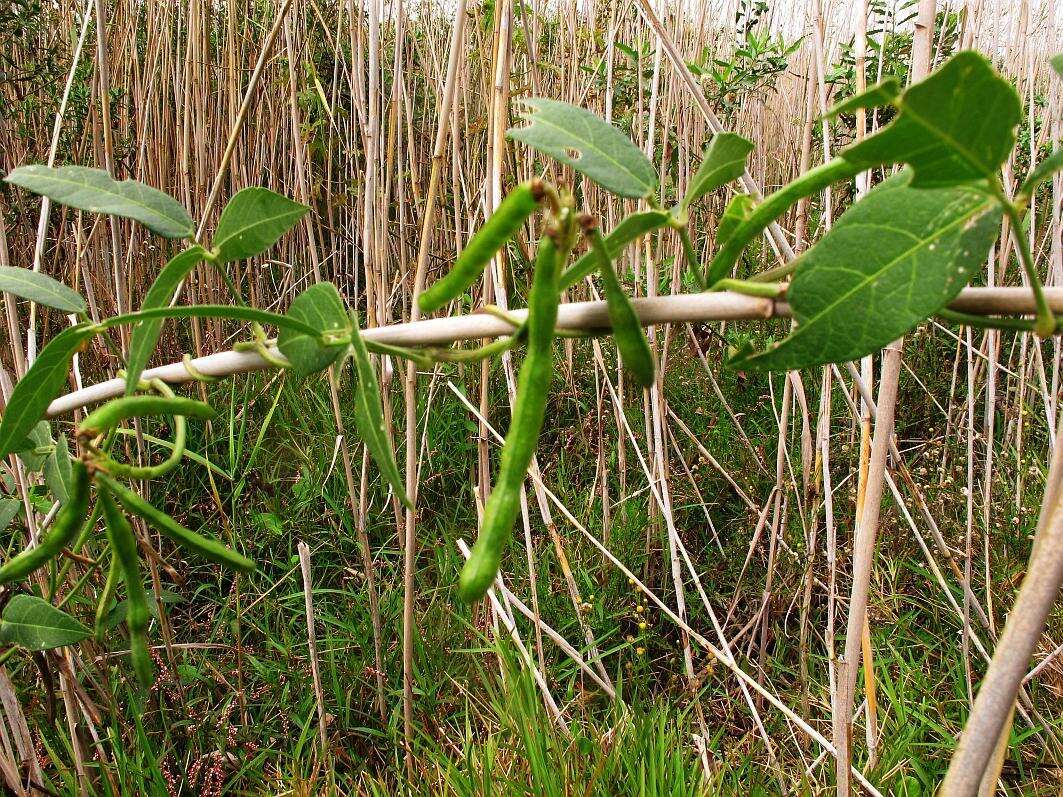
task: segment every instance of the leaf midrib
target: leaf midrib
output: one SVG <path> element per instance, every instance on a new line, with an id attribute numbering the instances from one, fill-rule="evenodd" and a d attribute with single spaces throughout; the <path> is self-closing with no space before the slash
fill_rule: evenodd
<path id="1" fill-rule="evenodd" d="M 74 297 L 80 300 L 81 298 L 78 294 L 65 286 L 61 286 L 70 291 L 71 296 L 65 296 L 55 285 L 45 282 L 36 282 L 32 279 L 28 279 L 21 273 L 27 270 L 14 267 L 3 267 L 0 271 L 0 275 L 15 283 L 31 287 L 58 299 L 70 299 Z M 79 305 L 79 311 L 85 310 L 83 299 Z M 71 306 L 69 300 L 65 306 Z"/>
<path id="2" fill-rule="evenodd" d="M 91 185 L 87 183 L 60 177 L 58 171 L 51 173 L 37 174 L 40 178 L 77 187 L 100 191 L 100 192 L 129 202 L 140 207 L 149 212 L 174 223 L 191 234 L 192 230 L 190 225 L 186 226 L 183 219 L 177 219 L 134 198 L 127 196 L 116 190 Z M 117 181 L 109 178 L 114 185 L 119 186 L 126 184 L 131 184 L 129 180 Z"/>
<path id="3" fill-rule="evenodd" d="M 571 136 L 578 141 L 586 143 L 590 148 L 599 153 L 607 160 L 619 167 L 641 186 L 646 186 L 647 191 L 654 189 L 652 184 L 647 185 L 635 172 L 599 147 L 594 146 L 592 142 L 571 131 L 552 122 L 538 114 L 531 114 L 532 125 L 539 124 L 553 128 Z M 581 159 L 569 159 L 575 162 L 580 161 L 585 154 L 581 152 Z"/>
<path id="4" fill-rule="evenodd" d="M 248 230 L 292 216 L 296 216 L 301 217 L 308 209 L 304 206 L 298 206 L 294 210 L 277 214 L 277 215 L 257 219 L 238 228 L 216 243 L 216 248 L 221 251 L 224 246 Z"/>
<path id="5" fill-rule="evenodd" d="M 847 291 L 822 309 L 814 316 L 801 323 L 799 328 L 806 328 L 822 320 L 823 316 L 851 297 L 855 293 L 865 287 L 871 282 L 893 268 L 901 261 L 908 257 L 917 250 L 937 240 L 960 224 L 964 223 L 988 207 L 988 202 L 984 201 L 969 212 L 935 231 L 933 235 L 927 238 L 920 238 L 918 244 L 905 250 L 901 254 L 889 261 L 872 275 L 865 277 L 851 289 Z M 854 222 L 848 226 L 869 226 L 865 223 Z"/>

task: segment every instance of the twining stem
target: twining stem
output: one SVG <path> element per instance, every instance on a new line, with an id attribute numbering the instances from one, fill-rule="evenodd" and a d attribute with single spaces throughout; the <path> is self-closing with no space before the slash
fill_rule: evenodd
<path id="1" fill-rule="evenodd" d="M 1006 216 L 1010 223 L 1011 232 L 1016 244 L 1023 267 L 1033 293 L 1036 307 L 1036 319 L 1033 330 L 1042 339 L 1054 334 L 1056 330 L 1056 321 L 1049 305 L 1035 267 L 1034 260 L 1028 241 L 1022 233 L 1022 221 L 1018 207 L 1001 195 L 1000 199 Z"/>
<path id="2" fill-rule="evenodd" d="M 990 329 L 1002 329 L 1031 332 L 1035 330 L 1036 322 L 1028 319 L 992 317 L 982 316 L 949 310 L 948 308 L 940 310 L 937 314 L 940 318 L 956 324 L 977 328 Z"/>
<path id="3" fill-rule="evenodd" d="M 174 415 L 174 442 L 169 456 L 162 462 L 156 465 L 144 466 L 136 466 L 116 461 L 105 450 L 92 450 L 95 457 L 95 464 L 101 469 L 112 475 L 128 479 L 153 479 L 165 474 L 178 465 L 183 459 L 186 447 L 187 433 L 187 425 L 185 417 L 181 415 Z M 159 379 L 154 379 L 143 385 L 154 390 L 166 398 L 174 398 L 175 394 L 166 383 Z"/>
<path id="4" fill-rule="evenodd" d="M 450 362 L 473 363 L 499 355 L 517 345 L 526 336 L 526 327 L 521 325 L 514 334 L 477 348 L 469 350 L 453 348 L 431 348 L 424 350 L 427 357 L 433 360 L 441 362 Z"/>
<path id="5" fill-rule="evenodd" d="M 852 177 L 859 173 L 862 169 L 842 158 L 836 158 L 809 171 L 765 198 L 763 202 L 755 206 L 749 217 L 737 227 L 732 235 L 728 237 L 710 263 L 705 282 L 711 288 L 720 280 L 728 276 L 747 245 L 797 201 L 820 191 L 835 182 Z"/>
<path id="6" fill-rule="evenodd" d="M 729 291 L 750 296 L 769 298 L 776 298 L 784 292 L 785 286 L 777 282 L 769 282 L 724 278 L 716 282 L 712 287 L 711 291 Z"/>

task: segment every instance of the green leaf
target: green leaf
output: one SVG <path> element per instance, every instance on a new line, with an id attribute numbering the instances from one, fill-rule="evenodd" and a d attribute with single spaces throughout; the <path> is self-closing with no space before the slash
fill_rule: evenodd
<path id="1" fill-rule="evenodd" d="M 12 521 L 19 513 L 21 509 L 21 503 L 18 499 L 10 498 L 4 498 L 0 500 L 0 531 L 6 530 Z"/>
<path id="2" fill-rule="evenodd" d="M 967 50 L 957 54 L 927 79 L 911 87 L 895 102 L 900 112 L 894 121 L 877 133 L 841 151 L 841 157 L 862 169 L 889 163 L 908 163 L 913 168 L 912 188 L 943 187 L 994 178 L 1014 146 L 1016 126 L 1022 113 L 1019 98 L 1011 84 L 999 76 L 984 57 Z"/>
<path id="3" fill-rule="evenodd" d="M 540 98 L 524 100 L 533 111 L 525 117 L 529 123 L 526 127 L 508 129 L 507 138 L 520 141 L 580 172 L 610 192 L 623 197 L 640 198 L 651 194 L 659 182 L 655 170 L 644 154 L 621 132 L 591 112 L 563 102 Z"/>
<path id="4" fill-rule="evenodd" d="M 278 338 L 278 347 L 283 355 L 291 362 L 294 371 L 300 377 L 325 369 L 342 353 L 343 345 L 326 346 L 321 340 L 321 332 L 347 332 L 352 325 L 342 298 L 334 285 L 328 282 L 320 282 L 311 286 L 293 299 L 289 309 L 288 317 L 298 321 L 308 328 L 303 332 L 282 328 Z"/>
<path id="5" fill-rule="evenodd" d="M 129 607 L 129 601 L 126 599 L 116 602 L 108 613 L 100 627 L 105 630 L 112 630 L 126 621 Z M 161 603 L 172 605 L 182 603 L 184 599 L 181 595 L 167 590 L 161 590 Z M 147 606 L 149 614 L 156 619 L 160 618 L 159 602 L 153 594 L 147 593 Z"/>
<path id="6" fill-rule="evenodd" d="M 206 253 L 203 247 L 196 244 L 175 255 L 162 269 L 145 296 L 141 309 L 149 309 L 169 306 L 178 287 L 203 259 Z M 127 395 L 135 392 L 141 376 L 155 349 L 163 327 L 164 319 L 152 319 L 140 322 L 132 330 L 126 367 Z"/>
<path id="7" fill-rule="evenodd" d="M 67 439 L 64 434 L 60 434 L 59 439 L 44 463 L 44 476 L 46 484 L 56 500 L 65 503 L 69 496 L 69 487 L 72 475 L 71 460 Z"/>
<path id="8" fill-rule="evenodd" d="M 742 136 L 729 132 L 723 132 L 715 135 L 706 150 L 701 164 L 691 181 L 687 191 L 680 204 L 681 211 L 685 213 L 690 206 L 704 195 L 713 191 L 742 176 L 746 168 L 746 158 L 753 149 L 753 143 Z"/>
<path id="9" fill-rule="evenodd" d="M 668 224 L 672 215 L 663 209 L 632 213 L 624 218 L 604 239 L 611 258 L 615 260 L 629 244 L 648 232 Z M 567 270 L 560 276 L 559 289 L 564 290 L 578 283 L 584 278 L 598 269 L 597 257 L 589 251 L 583 255 Z"/>
<path id="10" fill-rule="evenodd" d="M 187 238 L 194 234 L 193 222 L 185 208 L 168 194 L 134 180 L 116 181 L 104 170 L 78 166 L 65 166 L 54 168 L 41 165 L 17 167 L 4 179 L 8 182 L 49 198 L 57 203 L 87 211 L 130 218 L 143 224 L 158 235 L 168 238 Z"/>
<path id="11" fill-rule="evenodd" d="M 270 248 L 308 212 L 310 208 L 268 189 L 259 187 L 249 187 L 238 192 L 228 202 L 221 215 L 213 240 L 215 254 L 222 263 L 252 257 Z"/>
<path id="12" fill-rule="evenodd" d="M 827 119 L 833 118 L 843 113 L 851 113 L 861 109 L 880 107 L 894 101 L 901 91 L 900 83 L 896 77 L 888 77 L 883 80 L 859 93 L 848 97 L 832 106 L 823 117 Z"/>
<path id="13" fill-rule="evenodd" d="M 906 171 L 877 187 L 840 217 L 831 230 L 802 257 L 786 296 L 799 326 L 790 336 L 764 353 L 740 356 L 731 362 L 735 367 L 783 370 L 858 359 L 890 343 L 951 302 L 984 263 L 989 249 L 999 230 L 1001 211 L 998 203 L 984 195 L 964 188 L 916 189 L 909 184 L 910 173 Z"/>
<path id="14" fill-rule="evenodd" d="M 71 616 L 38 597 L 19 593 L 13 597 L 4 609 L 0 626 L 0 642 L 19 646 L 32 651 L 44 651 L 76 643 L 90 636 L 92 631 Z"/>
<path id="15" fill-rule="evenodd" d="M 5 292 L 33 302 L 60 310 L 67 313 L 82 313 L 86 311 L 85 301 L 79 294 L 60 282 L 44 274 L 23 268 L 4 266 L 0 266 L 0 292 Z"/>
<path id="16" fill-rule="evenodd" d="M 394 452 L 387 433 L 379 384 L 376 373 L 370 361 L 367 349 L 356 325 L 353 330 L 351 346 L 357 377 L 355 413 L 355 420 L 358 431 L 371 456 L 401 502 L 409 508 L 414 507 L 405 490 L 404 482 L 397 466 Z"/>
<path id="17" fill-rule="evenodd" d="M 13 447 L 27 472 L 36 473 L 43 471 L 47 459 L 54 450 L 54 442 L 51 436 L 51 430 L 49 422 L 45 420 L 41 420 L 32 427 L 24 441 Z"/>
<path id="18" fill-rule="evenodd" d="M 1060 78 L 1063 78 L 1063 53 L 1053 56 L 1050 60 L 1050 64 Z"/>
<path id="19" fill-rule="evenodd" d="M 6 456 L 16 450 L 45 413 L 48 406 L 66 384 L 73 356 L 80 346 L 95 333 L 95 329 L 87 325 L 76 325 L 63 330 L 47 344 L 29 370 L 15 386 L 0 424 L 0 457 Z"/>
<path id="20" fill-rule="evenodd" d="M 1063 169 L 1063 147 L 1054 152 L 1033 168 L 1019 189 L 1019 195 L 1028 199 L 1032 197 L 1041 183 L 1051 177 L 1054 173 Z"/>
<path id="21" fill-rule="evenodd" d="M 750 217 L 755 203 L 751 195 L 745 194 L 736 194 L 729 202 L 722 215 L 717 228 L 717 242 L 719 246 L 734 234 L 735 230 Z"/>

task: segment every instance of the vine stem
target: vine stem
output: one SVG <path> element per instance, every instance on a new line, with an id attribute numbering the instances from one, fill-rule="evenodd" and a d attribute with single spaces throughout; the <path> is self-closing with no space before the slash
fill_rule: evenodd
<path id="1" fill-rule="evenodd" d="M 1041 338 L 1049 337 L 1054 333 L 1056 326 L 1055 319 L 1034 264 L 1034 259 L 1027 239 L 1022 233 L 1022 221 L 1018 208 L 1011 202 L 1002 198 L 1002 204 L 1011 229 L 1011 233 L 1016 245 L 1024 271 L 1030 284 L 1036 306 L 1036 320 L 1033 331 Z"/>
<path id="2" fill-rule="evenodd" d="M 633 299 L 632 303 L 642 326 L 669 323 L 785 318 L 790 316 L 789 306 L 783 301 L 739 295 L 728 291 Z M 438 346 L 458 341 L 505 337 L 512 334 L 513 326 L 510 322 L 485 313 L 424 320 L 366 329 L 361 334 L 367 342 L 401 346 Z M 190 360 L 191 371 L 180 361 L 146 370 L 141 377 L 146 380 L 158 378 L 167 383 L 185 383 L 203 377 L 224 377 L 273 367 L 255 351 L 225 351 Z M 1028 287 L 966 288 L 948 308 L 953 311 L 979 315 L 1032 315 L 1036 307 Z M 53 401 L 47 411 L 47 417 L 55 417 L 124 394 L 125 382 L 121 379 L 112 379 L 67 394 Z M 559 308 L 558 330 L 581 331 L 608 330 L 609 324 L 606 302 L 568 302 Z M 1063 314 L 1063 288 L 1044 289 L 1045 300 L 1054 312 Z M 523 322 L 527 310 L 515 310 L 510 312 L 513 320 Z M 280 358 L 279 350 L 271 349 L 271 354 Z"/>
<path id="3" fill-rule="evenodd" d="M 731 270 L 751 241 L 757 237 L 777 218 L 800 199 L 815 194 L 836 182 L 855 176 L 861 169 L 842 158 L 834 159 L 812 169 L 768 196 L 754 208 L 751 214 L 722 245 L 710 264 L 705 281 L 710 288 L 719 280 L 730 276 Z"/>

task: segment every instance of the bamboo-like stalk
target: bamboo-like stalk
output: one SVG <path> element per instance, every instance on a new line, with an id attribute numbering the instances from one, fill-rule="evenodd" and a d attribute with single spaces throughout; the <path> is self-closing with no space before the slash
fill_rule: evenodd
<path id="1" fill-rule="evenodd" d="M 663 323 L 750 320 L 789 317 L 789 307 L 784 301 L 746 296 L 729 292 L 713 292 L 633 299 L 633 305 L 643 326 Z M 362 330 L 362 336 L 369 341 L 397 346 L 436 346 L 462 341 L 502 337 L 513 331 L 509 323 L 493 315 L 474 314 L 416 321 Z M 1035 310 L 1030 292 L 1022 288 L 966 288 L 949 307 L 959 312 L 992 315 L 1020 314 L 1032 315 Z M 208 376 L 225 377 L 274 367 L 252 351 L 224 351 L 191 360 L 193 371 Z M 607 331 L 610 325 L 605 301 L 565 303 L 559 308 L 557 328 L 564 331 Z M 124 391 L 124 380 L 112 379 L 67 394 L 49 404 L 47 417 L 56 417 L 119 395 Z M 145 370 L 143 379 L 158 378 L 173 384 L 196 381 L 182 361 Z M 1054 312 L 1063 313 L 1063 291 L 1062 287 L 1046 289 L 1046 296 Z M 526 309 L 515 309 L 509 313 L 518 323 L 526 317 Z M 272 355 L 283 357 L 278 350 L 272 349 Z"/>

